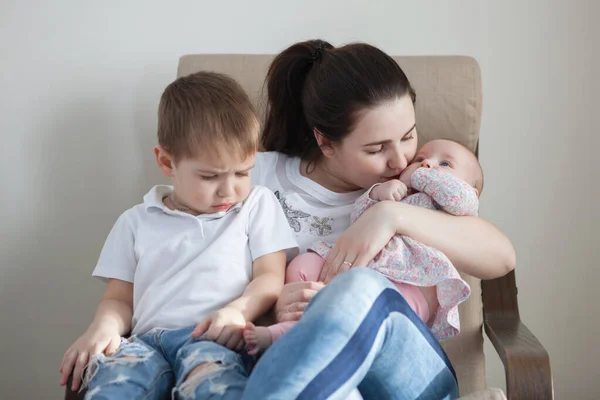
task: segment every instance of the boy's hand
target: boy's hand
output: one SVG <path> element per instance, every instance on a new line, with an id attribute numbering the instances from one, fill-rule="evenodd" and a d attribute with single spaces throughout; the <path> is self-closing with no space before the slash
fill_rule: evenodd
<path id="1" fill-rule="evenodd" d="M 121 338 L 116 329 L 90 326 L 87 332 L 78 339 L 66 352 L 63 358 L 60 369 L 61 377 L 59 382 L 61 386 L 67 384 L 71 372 L 73 376 L 72 387 L 73 392 L 79 390 L 84 369 L 93 356 L 103 352 L 108 356 L 114 354 L 120 345 Z"/>
<path id="2" fill-rule="evenodd" d="M 376 186 L 371 190 L 370 194 L 370 198 L 377 201 L 383 201 L 387 200 L 392 201 L 400 201 L 406 197 L 408 193 L 408 189 L 406 184 L 397 179 L 393 179 L 383 183 Z"/>
<path id="3" fill-rule="evenodd" d="M 191 336 L 195 338 L 200 338 L 205 332 L 207 340 L 213 341 L 234 351 L 241 351 L 244 345 L 243 334 L 243 330 L 246 325 L 246 321 L 241 311 L 231 307 L 226 307 L 217 311 L 206 318 L 196 326 Z"/>

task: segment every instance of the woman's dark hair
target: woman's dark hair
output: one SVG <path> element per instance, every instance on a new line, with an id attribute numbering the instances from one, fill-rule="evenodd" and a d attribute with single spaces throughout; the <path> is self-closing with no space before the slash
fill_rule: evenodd
<path id="1" fill-rule="evenodd" d="M 387 54 L 375 47 L 362 43 L 350 44 L 337 48 L 322 40 L 313 40 L 294 44 L 276 57 L 270 66 L 266 79 L 268 100 L 266 119 L 262 140 L 264 151 L 278 151 L 291 156 L 297 156 L 310 161 L 316 160 L 321 154 L 313 132 L 315 128 L 323 135 L 333 141 L 339 142 L 353 129 L 358 111 L 373 108 L 383 103 L 409 95 L 415 103 L 416 95 L 407 77 L 397 63 Z"/>

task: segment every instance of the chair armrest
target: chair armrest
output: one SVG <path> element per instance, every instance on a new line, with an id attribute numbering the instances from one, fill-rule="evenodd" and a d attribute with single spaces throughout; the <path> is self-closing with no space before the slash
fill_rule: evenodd
<path id="1" fill-rule="evenodd" d="M 553 399 L 553 389 L 549 355 L 542 345 L 533 334 L 521 321 L 518 317 L 501 315 L 487 315 L 484 323 L 486 333 L 499 355 L 505 367 L 507 391 L 507 395 L 509 400 L 526 399 Z"/>
<path id="2" fill-rule="evenodd" d="M 64 399 L 67 400 L 83 400 L 85 395 L 86 390 L 84 390 L 80 392 L 75 392 L 71 390 L 72 382 L 72 374 L 69 378 L 65 388 L 65 395 Z"/>
<path id="3" fill-rule="evenodd" d="M 488 281 L 482 281 L 482 288 L 484 308 L 484 325 L 485 331 L 504 364 L 506 377 L 507 393 L 508 399 L 512 400 L 553 399 L 553 386 L 549 356 L 547 352 L 542 345 L 529 329 L 522 323 L 519 315 L 516 284 L 514 271 L 503 277 Z"/>

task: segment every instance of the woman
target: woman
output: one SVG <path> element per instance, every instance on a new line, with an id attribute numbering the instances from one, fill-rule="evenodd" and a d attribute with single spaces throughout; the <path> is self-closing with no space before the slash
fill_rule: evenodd
<path id="1" fill-rule="evenodd" d="M 365 399 L 457 398 L 458 388 L 453 369 L 440 345 L 387 279 L 372 271 L 358 267 L 366 265 L 395 234 L 402 234 L 440 250 L 448 256 L 458 270 L 482 279 L 500 277 L 515 267 L 514 250 L 506 237 L 485 220 L 473 217 L 457 217 L 396 202 L 381 202 L 367 211 L 351 227 L 348 222 L 353 202 L 373 184 L 398 176 L 413 158 L 417 148 L 417 131 L 414 106 L 416 96 L 406 76 L 394 60 L 377 48 L 364 44 L 353 44 L 337 48 L 321 40 L 294 44 L 276 57 L 267 74 L 268 106 L 263 142 L 266 153 L 258 154 L 252 182 L 271 188 L 278 197 L 302 251 L 318 239 L 336 243 L 320 277 L 325 283 L 350 268 L 325 288 L 319 283 L 295 283 L 286 285 L 276 307 L 278 321 L 303 319 L 266 352 L 254 370 L 247 384 L 244 399 L 304 399 L 345 398 L 357 386 Z"/>

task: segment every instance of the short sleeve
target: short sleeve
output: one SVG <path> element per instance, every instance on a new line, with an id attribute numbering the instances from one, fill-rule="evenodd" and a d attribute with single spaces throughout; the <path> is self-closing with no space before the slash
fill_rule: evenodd
<path id="1" fill-rule="evenodd" d="M 93 272 L 93 276 L 105 279 L 117 279 L 133 283 L 137 262 L 134 249 L 135 244 L 134 233 L 126 211 L 120 216 L 110 232 L 106 240 L 97 264 Z"/>
<path id="2" fill-rule="evenodd" d="M 279 153 L 275 152 L 259 152 L 256 156 L 255 165 L 251 174 L 251 181 L 253 186 L 262 186 L 269 187 L 271 183 L 275 180 L 276 169 Z"/>
<path id="3" fill-rule="evenodd" d="M 262 256 L 268 254 L 283 250 L 294 249 L 298 247 L 293 232 L 277 199 L 271 191 L 263 187 L 256 187 L 255 198 L 250 213 L 248 224 L 248 234 L 250 251 L 253 261 Z"/>

